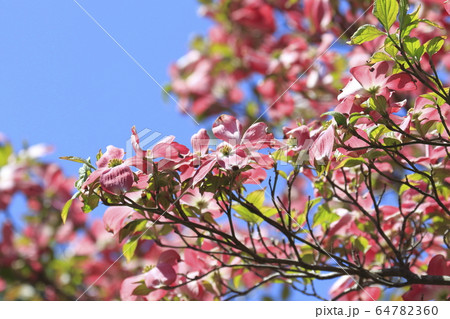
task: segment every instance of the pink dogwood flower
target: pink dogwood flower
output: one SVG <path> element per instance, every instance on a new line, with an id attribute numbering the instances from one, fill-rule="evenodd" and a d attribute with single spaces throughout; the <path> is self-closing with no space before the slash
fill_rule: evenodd
<path id="1" fill-rule="evenodd" d="M 367 96 L 367 93 L 375 95 L 384 95 L 388 100 L 390 91 L 409 91 L 417 89 L 417 87 L 411 76 L 405 73 L 400 73 L 388 76 L 387 74 L 390 72 L 391 67 L 390 63 L 386 61 L 376 63 L 372 66 L 365 65 L 354 67 L 349 71 L 353 76 L 342 91 L 338 98 L 339 101 L 350 95 L 358 95 Z"/>
<path id="2" fill-rule="evenodd" d="M 317 139 L 313 142 L 309 151 L 309 156 L 310 164 L 313 165 L 316 163 L 322 164 L 330 159 L 332 154 L 334 145 L 335 135 L 334 125 L 332 123 L 327 129 L 320 133 Z"/>
<path id="3" fill-rule="evenodd" d="M 310 136 L 310 132 L 309 127 L 305 125 L 302 125 L 293 129 L 285 127 L 283 129 L 286 141 L 280 145 L 281 148 L 286 150 L 286 155 L 291 156 L 301 151 L 306 151 L 311 145 L 312 140 Z"/>
<path id="4" fill-rule="evenodd" d="M 197 133 L 192 136 L 191 141 L 193 152 L 190 156 L 186 156 L 184 164 L 180 166 L 181 176 L 181 180 L 183 181 L 189 178 L 193 177 L 193 185 L 195 185 L 205 177 L 212 169 L 216 163 L 215 156 L 208 154 L 210 139 L 206 130 L 201 128 Z"/>
<path id="5" fill-rule="evenodd" d="M 159 169 L 170 167 L 184 159 L 189 153 L 189 149 L 185 146 L 173 141 L 176 137 L 172 136 L 167 136 L 154 145 L 151 150 L 143 150 L 140 145 L 139 136 L 134 126 L 132 129 L 131 141 L 136 155 L 128 160 L 127 163 L 136 167 L 146 174 L 153 172 L 153 164 L 155 159 L 160 158 L 158 165 Z"/>
<path id="6" fill-rule="evenodd" d="M 259 122 L 252 125 L 242 134 L 242 125 L 235 117 L 228 115 L 221 115 L 215 121 L 212 129 L 215 136 L 225 142 L 218 145 L 216 153 L 218 164 L 226 169 L 239 169 L 245 167 L 251 159 L 263 167 L 269 167 L 273 164 L 269 156 L 259 153 L 259 150 L 269 147 L 273 144 L 273 134 L 267 132 L 267 124 Z"/>
<path id="7" fill-rule="evenodd" d="M 119 206 L 108 207 L 103 216 L 103 222 L 105 229 L 109 232 L 113 233 L 114 235 L 118 233 L 124 226 L 128 221 L 135 219 L 138 214 L 131 209 L 127 207 Z"/>
<path id="8" fill-rule="evenodd" d="M 167 250 L 162 253 L 159 258 L 156 267 L 152 268 L 149 272 L 145 274 L 145 278 L 144 279 L 145 283 L 148 288 L 158 288 L 162 286 L 166 286 L 172 284 L 175 280 L 177 276 L 176 271 L 172 268 L 181 260 L 180 255 L 176 251 L 172 250 Z"/>
<path id="9" fill-rule="evenodd" d="M 202 213 L 210 212 L 214 218 L 219 217 L 220 215 L 220 207 L 216 202 L 214 198 L 214 194 L 209 192 L 205 192 L 202 194 L 198 188 L 196 188 L 186 194 L 180 199 L 180 203 L 193 207 L 197 209 Z"/>
<path id="10" fill-rule="evenodd" d="M 134 181 L 134 175 L 130 168 L 123 159 L 125 153 L 123 149 L 120 149 L 110 145 L 105 152 L 96 163 L 98 169 L 93 172 L 88 178 L 83 185 L 82 188 L 86 188 L 87 186 L 99 181 L 102 188 L 105 191 L 112 194 L 122 194 L 131 189 Z"/>
<path id="11" fill-rule="evenodd" d="M 163 252 L 162 252 L 158 259 L 156 266 L 151 268 L 148 272 L 135 276 L 129 277 L 123 281 L 120 291 L 121 299 L 130 301 L 138 299 L 133 293 L 133 292 L 143 281 L 147 287 L 154 290 L 144 297 L 146 300 L 158 300 L 165 296 L 166 292 L 165 290 L 156 290 L 163 286 L 167 286 L 173 283 L 177 279 L 177 274 L 173 268 L 180 262 L 181 258 L 179 254 L 174 250 L 168 250 Z"/>

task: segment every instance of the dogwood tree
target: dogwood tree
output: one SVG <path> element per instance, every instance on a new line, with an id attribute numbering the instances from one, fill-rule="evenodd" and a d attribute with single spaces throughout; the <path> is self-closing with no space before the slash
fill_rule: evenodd
<path id="1" fill-rule="evenodd" d="M 194 39 L 187 54 L 170 67 L 172 82 L 166 88 L 178 97 L 181 110 L 207 123 L 214 121 L 210 131 L 201 128 L 191 139 L 191 145 L 181 145 L 171 135 L 149 149 L 140 147 L 138 130 L 131 128 L 134 157 L 111 145 L 93 161 L 70 157 L 66 158 L 84 163 L 76 187 L 86 213 L 101 203 L 109 207 L 103 217 L 104 225 L 122 245 L 123 255 L 133 264 L 135 251 L 155 249 L 154 259 L 136 255 L 142 267 L 122 282 L 119 296 L 124 300 L 149 299 L 192 300 L 231 299 L 278 282 L 307 295 L 323 298 L 314 288 L 320 280 L 330 283 L 329 298 L 336 300 L 373 300 L 395 298 L 407 300 L 444 300 L 450 297 L 449 223 L 450 211 L 450 96 L 447 73 L 450 66 L 447 33 L 450 28 L 448 16 L 449 4 L 440 0 L 413 1 L 399 0 L 354 1 L 312 0 L 201 0 L 200 12 L 215 21 L 208 34 Z M 70 202 L 63 208 L 63 218 L 76 218 L 68 213 Z"/>
<path id="2" fill-rule="evenodd" d="M 76 179 L 65 176 L 61 168 L 54 163 L 45 162 L 40 158 L 51 152 L 52 148 L 42 144 L 26 147 L 16 152 L 7 138 L 0 133 L 0 299 L 5 300 L 99 300 L 119 299 L 121 283 L 129 276 L 140 270 L 140 263 L 114 263 L 122 247 L 105 229 L 101 220 L 87 221 L 87 215 L 83 213 L 81 202 L 73 199 L 68 218 L 63 226 L 60 214 L 68 200 L 72 197 L 73 185 Z M 136 260 L 142 254 L 146 256 L 146 260 L 160 253 L 155 248 L 136 251 Z M 24 203 L 20 204 L 17 197 L 22 197 Z"/>
<path id="3" fill-rule="evenodd" d="M 146 151 L 140 147 L 138 132 L 133 127 L 131 136 L 135 155 L 124 159 L 124 150 L 111 146 L 98 154 L 96 164 L 84 160 L 84 170 L 77 184 L 86 211 L 94 208 L 98 202 L 111 206 L 104 215 L 105 225 L 123 244 L 123 254 L 132 260 L 134 249 L 148 243 L 162 247 L 159 259 L 143 267 L 143 272 L 127 278 L 121 286 L 121 299 L 231 299 L 272 283 L 283 283 L 294 290 L 321 298 L 315 289 L 316 282 L 336 279 L 328 294 L 335 300 L 372 300 L 401 297 L 405 300 L 449 299 L 450 293 L 450 262 L 448 258 L 450 201 L 449 175 L 450 99 L 446 74 L 450 65 L 447 52 L 448 4 L 438 0 L 415 2 L 388 0 L 365 1 L 203 0 L 200 12 L 216 22 L 207 35 L 193 39 L 191 50 L 171 67 L 172 82 L 168 87 L 179 99 L 181 110 L 206 121 L 218 115 L 209 134 L 204 128 L 192 137 L 190 146 L 180 145 L 171 135 Z"/>

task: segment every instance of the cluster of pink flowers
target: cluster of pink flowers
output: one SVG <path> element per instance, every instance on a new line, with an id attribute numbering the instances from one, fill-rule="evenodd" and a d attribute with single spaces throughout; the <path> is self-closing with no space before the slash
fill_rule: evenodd
<path id="1" fill-rule="evenodd" d="M 250 121 L 260 114 L 266 115 L 265 106 L 270 106 L 267 111 L 269 118 L 273 124 L 298 117 L 307 118 L 314 118 L 330 109 L 336 102 L 336 98 L 347 79 L 342 72 L 347 60 L 350 67 L 361 65 L 371 59 L 372 54 L 382 45 L 386 37 L 382 36 L 373 41 L 367 42 L 345 53 L 335 44 L 345 33 L 354 28 L 353 21 L 359 25 L 376 23 L 376 18 L 371 14 L 361 14 L 371 4 L 349 0 L 350 7 L 333 5 L 329 0 L 292 2 L 286 1 L 243 0 L 239 1 L 212 1 L 202 5 L 200 12 L 216 22 L 206 37 L 197 37 L 192 43 L 191 51 L 171 66 L 170 73 L 172 77 L 171 90 L 179 97 L 180 105 L 183 110 L 202 118 L 223 113 L 244 106 Z M 441 25 L 447 29 L 449 24 L 442 1 L 428 1 L 421 12 L 424 17 Z M 411 33 L 411 37 L 416 37 L 423 43 L 441 34 L 437 28 L 415 28 Z M 432 57 L 435 64 L 443 65 L 448 71 L 450 67 L 450 60 L 443 51 Z M 414 94 L 425 93 L 427 88 L 418 82 Z M 425 71 L 432 72 L 427 56 L 423 58 L 423 67 Z M 256 96 L 251 96 L 248 90 L 244 89 L 249 84 Z M 264 104 L 254 104 L 255 99 L 260 100 Z M 393 27 L 400 26 L 397 21 Z"/>
<path id="2" fill-rule="evenodd" d="M 57 164 L 43 162 L 40 158 L 50 153 L 53 148 L 43 145 L 34 145 L 15 153 L 7 138 L 0 140 L 0 214 L 2 218 L 0 233 L 0 294 L 4 300 L 77 300 L 81 295 L 82 299 L 109 300 L 118 299 L 121 284 L 124 279 L 135 271 L 132 266 L 117 263 L 110 268 L 110 272 L 101 277 L 102 273 L 113 263 L 121 247 L 108 233 L 99 219 L 88 223 L 88 216 L 82 210 L 83 203 L 75 199 L 72 204 L 65 224 L 63 224 L 60 215 L 67 201 L 72 197 L 75 178 L 66 176 Z M 26 205 L 21 213 L 19 204 L 14 200 L 19 196 L 24 196 Z M 96 287 L 89 290 L 82 296 L 83 292 L 94 282 Z"/>
<path id="3" fill-rule="evenodd" d="M 372 38 L 358 38 L 359 30 L 349 41 L 360 45 L 346 53 L 329 47 L 351 26 L 347 21 L 371 24 L 376 30 L 377 16 L 368 14 L 358 17 L 358 8 L 364 11 L 370 6 L 352 0 L 348 9 L 332 6 L 329 0 L 304 1 L 300 4 L 283 1 L 243 0 L 239 1 L 211 1 L 202 6 L 201 12 L 216 21 L 207 37 L 194 39 L 190 52 L 171 67 L 171 89 L 179 97 L 181 107 L 201 119 L 224 112 L 238 115 L 219 115 L 212 126 L 213 139 L 204 128 L 191 137 L 192 150 L 168 137 L 149 150 L 141 149 L 136 129 L 131 129 L 135 156 L 124 160 L 124 151 L 111 146 L 98 158 L 97 167 L 84 182 L 80 190 L 85 194 L 96 194 L 109 205 L 122 204 L 108 209 L 104 219 L 105 227 L 128 245 L 140 246 L 146 239 L 144 228 L 134 231 L 127 231 L 143 219 L 154 234 L 153 254 L 141 274 L 129 278 L 122 284 L 121 295 L 123 299 L 210 299 L 223 297 L 232 288 L 223 285 L 235 276 L 246 276 L 246 288 L 255 285 L 262 274 L 274 275 L 267 269 L 239 274 L 230 264 L 245 263 L 244 250 L 226 250 L 220 242 L 230 233 L 265 258 L 292 258 L 296 251 L 312 249 L 294 241 L 320 243 L 319 251 L 306 254 L 315 261 L 301 267 L 327 267 L 330 260 L 380 273 L 400 267 L 406 271 L 420 273 L 429 262 L 429 276 L 445 275 L 445 245 L 442 232 L 432 235 L 424 232 L 423 228 L 436 229 L 447 219 L 449 202 L 445 185 L 450 181 L 445 171 L 450 170 L 447 143 L 450 131 L 448 92 L 441 89 L 437 70 L 448 70 L 450 64 L 444 50 L 440 50 L 448 41 L 442 31 L 450 28 L 445 15 L 447 6 L 438 1 L 427 1 L 421 13 L 425 19 L 419 21 L 417 12 L 409 13 L 412 25 L 406 29 L 399 18 L 388 28 L 399 31 L 408 43 L 406 49 L 394 41 L 389 33 L 380 31 Z M 352 277 L 342 276 L 330 290 L 331 297 L 342 300 L 368 300 L 381 298 L 381 287 L 372 284 L 361 289 Z M 281 250 L 274 242 L 266 243 L 270 227 L 262 227 L 259 236 L 233 226 L 232 210 L 252 228 L 263 221 L 290 232 L 305 232 Z M 254 192 L 249 195 L 251 207 L 247 205 L 241 194 L 247 186 L 268 182 L 272 199 L 270 206 Z M 419 284 L 403 295 L 405 299 L 449 298 L 443 294 L 429 294 L 432 286 Z M 200 235 L 187 226 L 194 221 L 203 230 L 221 231 L 219 237 L 202 238 L 202 245 L 186 240 Z M 286 180 L 287 188 L 279 196 L 273 186 L 281 175 Z M 278 128 L 284 123 L 282 139 L 277 139 L 269 130 Z M 398 197 L 398 205 L 384 201 L 385 194 Z M 244 95 L 243 84 L 250 84 L 254 97 Z M 409 44 L 426 43 L 427 51 L 412 48 Z M 350 68 L 350 77 L 341 76 L 347 61 Z M 269 124 L 257 121 L 267 113 L 271 120 Z M 152 213 L 152 209 L 160 212 L 158 219 Z M 163 231 L 165 223 L 173 228 Z M 418 29 L 419 22 L 428 26 Z"/>
<path id="4" fill-rule="evenodd" d="M 134 127 L 132 133 L 136 156 L 123 161 L 123 150 L 110 146 L 97 162 L 99 169 L 93 172 L 82 186 L 86 189 L 94 189 L 99 185 L 105 192 L 129 197 L 137 201 L 149 186 L 148 182 L 156 171 L 177 170 L 179 177 L 176 192 L 181 204 L 195 210 L 200 217 L 209 214 L 211 219 L 204 218 L 205 222 L 219 219 L 224 212 L 213 192 L 201 190 L 215 176 L 227 175 L 232 176 L 243 185 L 260 183 L 266 180 L 268 171 L 275 166 L 280 153 L 290 165 L 301 165 L 304 174 L 314 182 L 317 178 L 313 172 L 328 164 L 335 184 L 344 188 L 346 181 L 355 179 L 357 172 L 348 167 L 344 170 L 332 169 L 341 165 L 343 159 L 356 158 L 372 148 L 358 138 L 350 138 L 340 146 L 338 140 L 344 140 L 342 127 L 333 120 L 326 128 L 302 125 L 295 128 L 284 128 L 284 140 L 276 140 L 263 123 L 252 124 L 244 133 L 239 121 L 231 115 L 220 115 L 213 125 L 212 132 L 219 142 L 214 150 L 210 148 L 211 141 L 206 131 L 202 129 L 192 137 L 192 150 L 175 142 L 172 137 L 164 139 L 150 150 L 142 150 Z M 376 256 L 382 252 L 381 247 L 361 226 L 370 222 L 367 217 L 359 213 L 357 209 L 365 209 L 374 217 L 379 209 L 385 219 L 382 228 L 396 246 L 401 243 L 402 232 L 410 233 L 414 231 L 413 224 L 402 225 L 401 214 L 417 210 L 432 214 L 440 210 L 435 200 L 428 198 L 418 205 L 416 201 L 417 191 L 410 189 L 404 192 L 402 206 L 376 205 L 368 190 L 367 185 L 361 184 L 351 191 L 338 193 L 341 198 L 330 201 L 328 205 L 339 205 L 339 201 L 363 194 L 359 201 L 361 206 L 352 211 L 344 208 L 335 210 L 339 219 L 331 223 L 325 232 L 319 229 L 315 235 L 323 245 L 338 248 L 344 243 L 350 253 L 354 244 L 350 239 L 355 236 L 367 240 L 367 250 L 359 253 L 360 262 L 369 268 L 389 267 L 388 263 L 380 265 Z M 131 294 L 142 284 L 149 290 L 142 297 L 151 300 L 172 296 L 183 296 L 188 299 L 212 299 L 220 294 L 217 287 L 215 293 L 208 292 L 197 278 L 208 273 L 216 266 L 218 261 L 207 254 L 190 249 L 162 251 L 153 244 L 149 257 L 145 260 L 151 267 L 143 274 L 128 278 L 122 285 L 121 298 L 133 301 L 138 296 Z M 391 100 L 394 83 L 402 88 L 416 87 L 411 78 L 400 74 L 396 76 L 386 76 L 388 70 L 385 62 L 374 65 L 364 76 L 356 70 L 354 80 L 363 83 L 361 88 L 345 97 L 337 109 L 347 115 L 353 113 L 349 108 L 362 109 L 361 105 L 372 96 L 383 95 L 392 106 L 387 106 L 387 113 L 395 112 L 399 105 Z M 105 212 L 104 221 L 106 229 L 116 235 L 132 221 L 147 218 L 143 212 L 137 212 L 129 207 L 111 207 Z M 361 136 L 368 138 L 366 131 L 377 124 L 380 114 L 375 110 L 370 113 L 371 117 L 361 117 L 361 121 L 356 121 L 354 127 Z M 372 298 L 380 296 L 381 290 L 376 286 L 344 296 L 349 300 L 360 298 L 366 300 L 368 290 Z M 304 194 L 299 193 L 292 198 L 293 216 L 304 214 Z M 350 279 L 343 279 L 335 284 L 331 290 L 331 296 L 336 295 L 353 285 Z M 393 173 L 392 165 L 381 156 L 377 162 L 377 169 L 382 172 Z M 437 254 L 442 254 L 446 251 L 435 237 L 426 243 Z M 418 159 L 424 166 L 426 160 L 437 165 L 446 154 L 442 151 L 431 157 Z M 120 169 L 106 169 L 110 173 L 107 185 L 101 182 L 107 163 L 117 162 Z M 406 131 L 413 122 L 398 116 L 398 125 Z M 202 245 L 202 249 L 211 250 L 220 248 L 214 240 Z M 176 241 L 172 238 L 165 242 L 167 246 L 183 246 L 180 240 Z M 143 171 L 132 172 L 128 165 L 148 168 Z M 232 271 L 221 272 L 222 279 L 230 278 Z M 203 267 L 198 268 L 198 262 L 189 261 L 191 257 L 201 260 Z M 320 188 L 315 188 L 316 196 L 325 196 Z M 172 205 L 163 208 L 170 213 L 176 208 Z M 170 286 L 180 286 L 172 290 L 158 288 Z M 249 235 L 242 235 L 242 241 L 250 241 Z M 182 192 L 182 185 L 188 185 L 192 188 Z M 213 284 L 204 279 L 210 289 Z M 299 154 L 307 155 L 299 161 Z M 422 262 L 418 260 L 415 267 L 419 267 Z M 356 258 L 353 252 L 348 258 Z M 350 150 L 361 147 L 361 151 Z M 130 176 L 124 177 L 124 170 Z M 378 73 L 382 68 L 386 73 Z M 269 148 L 270 152 L 262 153 Z"/>

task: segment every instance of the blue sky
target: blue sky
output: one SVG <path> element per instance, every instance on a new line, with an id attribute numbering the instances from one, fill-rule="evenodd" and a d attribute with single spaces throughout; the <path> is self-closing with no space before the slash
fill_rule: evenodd
<path id="1" fill-rule="evenodd" d="M 63 155 L 94 156 L 99 149 L 111 144 L 124 148 L 130 133 L 130 128 L 135 124 L 138 130 L 146 128 L 166 134 L 174 134 L 180 142 L 188 143 L 191 135 L 199 128 L 190 118 L 180 113 L 172 100 L 164 101 L 161 90 L 146 73 L 137 66 L 86 14 L 73 0 L 16 0 L 12 1 L 0 1 L 0 40 L 3 48 L 0 52 L 1 67 L 0 76 L 0 105 L 2 112 L 0 119 L 0 130 L 10 137 L 18 148 L 25 139 L 31 144 L 43 142 L 54 145 L 57 151 L 49 158 L 54 160 Z M 211 22 L 196 15 L 198 6 L 195 0 L 135 1 L 117 1 L 105 0 L 87 1 L 79 0 L 81 5 L 162 85 L 169 81 L 168 68 L 170 64 L 187 52 L 189 40 L 194 34 L 205 33 Z M 71 163 L 62 163 L 66 172 L 72 175 L 77 173 L 78 166 Z"/>
<path id="2" fill-rule="evenodd" d="M 18 150 L 24 140 L 31 144 L 44 142 L 55 146 L 56 151 L 47 159 L 60 162 L 67 175 L 76 175 L 80 165 L 58 160 L 59 156 L 74 155 L 82 157 L 95 156 L 98 150 L 110 144 L 125 148 L 133 124 L 140 130 L 147 128 L 165 135 L 175 135 L 180 142 L 189 145 L 190 136 L 198 130 L 199 126 L 187 116 L 179 112 L 174 102 L 163 98 L 162 89 L 72 0 L 16 0 L 0 2 L 0 42 L 2 46 L 0 53 L 0 105 L 1 111 L 0 130 L 9 137 Z M 194 0 L 134 1 L 100 0 L 90 1 L 77 0 L 82 7 L 134 57 L 152 77 L 162 85 L 169 83 L 168 66 L 187 52 L 189 41 L 194 34 L 205 34 L 210 24 L 209 20 L 197 16 L 198 3 Z M 256 292 L 249 299 L 259 299 L 262 293 Z M 323 285 L 319 291 L 323 292 L 327 289 Z M 300 298 L 299 294 L 294 294 L 293 299 Z M 94 216 L 102 215 L 100 209 Z"/>

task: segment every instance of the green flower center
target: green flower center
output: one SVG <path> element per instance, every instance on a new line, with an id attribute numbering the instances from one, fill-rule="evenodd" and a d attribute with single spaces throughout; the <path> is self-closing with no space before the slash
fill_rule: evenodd
<path id="1" fill-rule="evenodd" d="M 287 145 L 290 147 L 294 147 L 297 146 L 297 140 L 296 138 L 291 136 L 287 141 Z"/>
<path id="2" fill-rule="evenodd" d="M 374 95 L 377 94 L 380 88 L 379 86 L 374 86 L 368 89 L 368 91 L 369 93 Z"/>
<path id="3" fill-rule="evenodd" d="M 221 152 L 224 156 L 228 156 L 230 155 L 232 150 L 231 146 L 227 145 L 225 145 L 221 148 L 220 152 L 221 150 Z"/>
<path id="4" fill-rule="evenodd" d="M 208 207 L 208 203 L 207 202 L 203 200 L 198 200 L 200 201 L 197 201 L 196 205 L 200 210 L 204 209 Z"/>
<path id="5" fill-rule="evenodd" d="M 121 165 L 124 161 L 121 159 L 111 159 L 108 163 L 108 167 L 111 168 Z"/>

